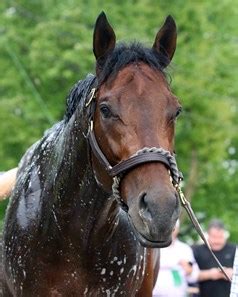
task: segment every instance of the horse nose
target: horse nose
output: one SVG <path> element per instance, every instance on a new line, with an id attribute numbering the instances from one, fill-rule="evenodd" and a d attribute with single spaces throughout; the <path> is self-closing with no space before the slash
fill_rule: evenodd
<path id="1" fill-rule="evenodd" d="M 160 196 L 158 192 L 156 196 L 151 193 L 144 192 L 139 195 L 139 215 L 142 220 L 145 224 L 154 225 L 158 224 L 162 230 L 164 225 L 165 229 L 167 224 L 169 219 L 170 221 L 176 213 L 179 207 L 179 202 L 176 193 L 171 192 L 166 195 L 161 195 Z"/>
<path id="2" fill-rule="evenodd" d="M 152 218 L 153 219 L 151 211 L 149 205 L 147 201 L 147 193 L 143 192 L 139 197 L 139 214 L 141 218 L 144 222 L 152 222 Z"/>

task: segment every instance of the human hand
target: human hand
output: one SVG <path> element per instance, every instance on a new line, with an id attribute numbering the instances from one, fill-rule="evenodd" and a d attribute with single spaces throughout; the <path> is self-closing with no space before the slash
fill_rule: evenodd
<path id="1" fill-rule="evenodd" d="M 181 260 L 180 259 L 179 264 L 183 269 L 184 270 L 186 275 L 188 275 L 192 273 L 193 268 L 191 264 L 186 260 Z"/>
<path id="2" fill-rule="evenodd" d="M 224 267 L 224 269 L 229 278 L 232 279 L 233 271 L 233 269 L 228 267 Z M 227 280 L 226 276 L 224 274 L 224 279 Z"/>
<path id="3" fill-rule="evenodd" d="M 209 275 L 211 280 L 217 280 L 226 278 L 222 271 L 218 268 L 213 268 L 209 269 Z"/>

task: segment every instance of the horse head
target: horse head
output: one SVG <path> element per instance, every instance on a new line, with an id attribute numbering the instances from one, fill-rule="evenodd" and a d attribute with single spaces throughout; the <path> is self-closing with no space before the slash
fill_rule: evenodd
<path id="1" fill-rule="evenodd" d="M 180 206 L 175 188 L 171 180 L 170 162 L 166 162 L 166 155 L 173 156 L 174 148 L 174 139 L 175 121 L 181 110 L 181 106 L 169 87 L 164 70 L 171 60 L 176 49 L 176 26 L 173 18 L 169 16 L 157 34 L 152 48 L 145 48 L 139 44 L 123 45 L 116 45 L 116 36 L 104 13 L 101 13 L 96 21 L 93 42 L 93 49 L 97 62 L 96 71 L 98 84 L 96 89 L 92 114 L 92 123 L 93 139 L 90 143 L 93 147 L 92 162 L 94 173 L 99 184 L 110 193 L 113 181 L 112 176 L 120 177 L 118 188 L 121 203 L 126 205 L 129 219 L 135 235 L 143 246 L 152 247 L 163 247 L 171 244 L 171 234 L 180 212 Z M 140 153 L 141 149 L 150 154 L 139 158 L 131 166 L 125 160 L 130 160 L 133 155 Z M 151 158 L 152 153 L 156 153 L 156 148 L 165 157 L 157 160 L 158 155 Z M 111 169 L 119 164 L 122 168 L 115 173 L 107 174 Z M 106 162 L 106 166 L 102 165 Z"/>

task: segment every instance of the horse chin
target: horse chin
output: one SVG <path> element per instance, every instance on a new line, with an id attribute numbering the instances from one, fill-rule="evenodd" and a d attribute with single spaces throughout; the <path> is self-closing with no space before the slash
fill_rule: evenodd
<path id="1" fill-rule="evenodd" d="M 134 232 L 135 235 L 138 240 L 143 247 L 150 248 L 162 248 L 167 247 L 171 244 L 172 240 L 171 238 L 165 241 L 152 241 L 146 238 L 141 234 L 138 232 L 136 233 Z"/>
<path id="2" fill-rule="evenodd" d="M 172 241 L 172 235 L 169 236 L 166 240 L 160 241 L 148 239 L 147 237 L 137 230 L 137 229 L 133 223 L 133 222 L 129 215 L 129 222 L 132 227 L 133 231 L 133 233 L 136 238 L 143 247 L 150 248 L 162 248 L 166 247 L 170 245 Z"/>

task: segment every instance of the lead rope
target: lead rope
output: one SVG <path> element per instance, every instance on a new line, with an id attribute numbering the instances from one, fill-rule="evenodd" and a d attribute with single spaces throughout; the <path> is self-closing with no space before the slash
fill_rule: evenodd
<path id="1" fill-rule="evenodd" d="M 154 147 L 150 148 L 146 147 L 135 153 L 132 157 L 141 154 L 151 152 L 155 152 L 160 154 L 166 157 L 170 164 L 170 170 L 172 177 L 174 186 L 178 194 L 180 202 L 186 211 L 190 219 L 199 235 L 209 250 L 211 254 L 216 262 L 218 266 L 225 276 L 227 280 L 231 282 L 231 278 L 227 274 L 223 267 L 217 258 L 212 250 L 210 245 L 206 238 L 202 229 L 192 209 L 189 201 L 185 197 L 183 193 L 179 184 L 182 179 L 182 176 L 178 169 L 175 157 L 168 151 L 167 151 L 162 148 L 158 148 Z M 121 197 L 119 188 L 121 179 L 121 177 L 117 176 L 113 178 L 113 182 L 112 189 L 113 195 L 120 205 L 125 211 L 128 211 L 128 207 Z"/>
<path id="2" fill-rule="evenodd" d="M 230 277 L 229 277 L 221 264 L 217 258 L 212 250 L 210 245 L 208 241 L 205 236 L 200 224 L 199 223 L 191 207 L 191 205 L 189 201 L 185 198 L 185 196 L 182 191 L 180 185 L 179 187 L 179 183 L 175 184 L 175 187 L 179 196 L 180 201 L 182 205 L 185 209 L 190 219 L 199 235 L 202 239 L 205 244 L 206 245 L 217 264 L 220 269 L 223 273 L 227 279 L 227 280 L 231 282 L 232 281 Z"/>

